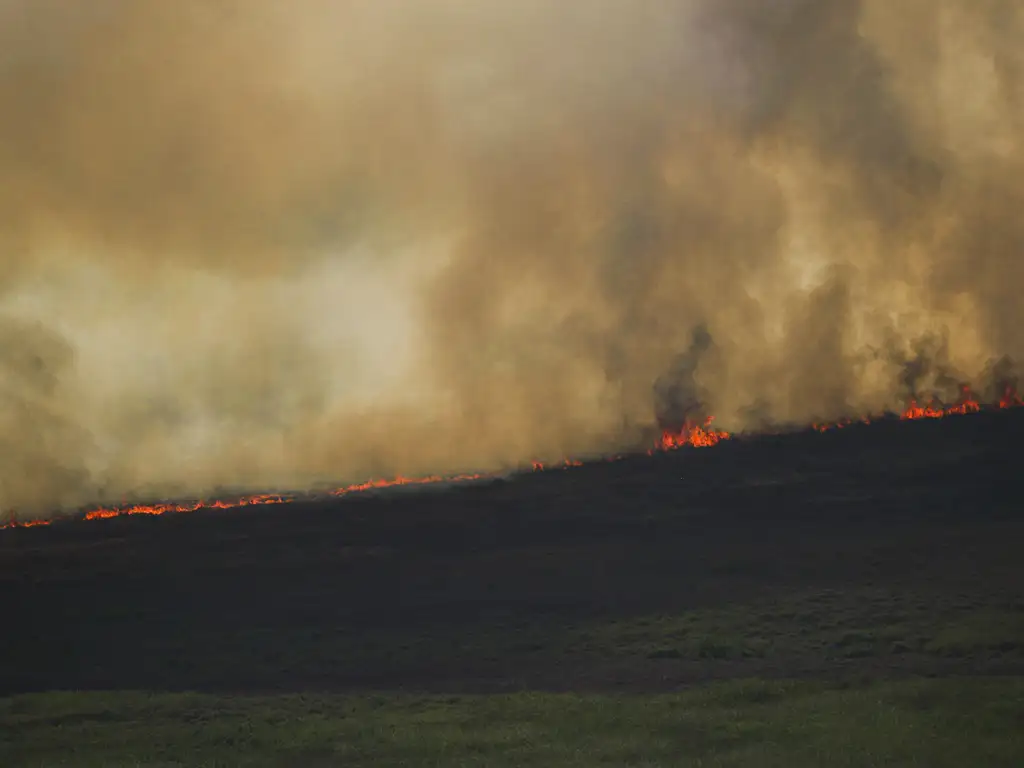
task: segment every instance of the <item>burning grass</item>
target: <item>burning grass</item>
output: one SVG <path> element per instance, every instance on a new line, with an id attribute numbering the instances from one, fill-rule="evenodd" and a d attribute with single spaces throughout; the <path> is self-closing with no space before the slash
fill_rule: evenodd
<path id="1" fill-rule="evenodd" d="M 156 502 L 99 507 L 86 510 L 82 516 L 86 521 L 124 516 L 193 512 L 205 509 L 231 509 L 257 505 L 271 505 L 292 503 L 300 497 L 294 495 L 260 493 L 224 499 Z M 968 388 L 964 386 L 960 401 L 951 405 L 933 401 L 923 405 L 912 399 L 898 418 L 905 420 L 933 419 L 974 414 L 986 409 L 1006 409 L 1024 406 L 1024 400 L 1011 388 L 1007 387 L 999 401 L 990 406 L 983 405 Z M 675 450 L 686 447 L 699 448 L 712 447 L 735 436 L 731 433 L 714 428 L 714 416 L 709 416 L 701 423 L 685 423 L 680 429 L 664 429 L 655 446 L 647 452 Z M 467 474 L 373 479 L 336 488 L 327 492 L 329 496 L 338 497 L 356 493 L 406 486 L 464 482 L 494 478 L 500 474 L 469 473 Z M 1 528 L 22 528 L 48 525 L 52 521 L 47 519 L 20 520 L 16 513 L 9 513 Z M 530 464 L 533 472 L 582 466 L 583 462 L 575 459 L 567 459 L 555 465 L 535 461 Z M 811 425 L 813 429 L 822 432 L 846 427 L 856 423 L 870 424 L 874 419 L 867 417 L 858 420 L 847 419 L 832 423 Z"/>

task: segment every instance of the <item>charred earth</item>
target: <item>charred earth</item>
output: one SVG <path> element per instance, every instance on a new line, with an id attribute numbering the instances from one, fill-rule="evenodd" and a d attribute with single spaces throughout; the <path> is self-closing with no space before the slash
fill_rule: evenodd
<path id="1" fill-rule="evenodd" d="M 661 694 L 725 679 L 811 679 L 844 686 L 911 677 L 1014 677 L 1024 672 L 1024 533 L 1020 489 L 1024 408 L 913 421 L 885 420 L 838 429 L 726 440 L 711 448 L 678 450 L 417 492 L 374 492 L 337 499 L 158 516 L 127 516 L 0 531 L 0 589 L 5 627 L 0 652 L 0 696 L 63 690 L 192 691 L 223 695 L 413 693 L 460 695 L 523 691 Z"/>

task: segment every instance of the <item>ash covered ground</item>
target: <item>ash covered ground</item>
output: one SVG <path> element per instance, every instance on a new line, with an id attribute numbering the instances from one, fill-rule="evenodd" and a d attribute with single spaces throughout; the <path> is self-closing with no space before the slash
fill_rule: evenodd
<path id="1" fill-rule="evenodd" d="M 216 692 L 341 691 L 669 690 L 721 678 L 800 677 L 859 680 L 916 675 L 995 675 L 1024 673 L 1024 532 L 1020 488 L 1024 409 L 918 421 L 882 421 L 838 430 L 736 439 L 709 448 L 681 450 L 414 493 L 380 493 L 276 506 L 64 523 L 0 532 L 0 575 L 4 628 L 0 636 L 0 694 L 60 689 L 194 690 Z"/>

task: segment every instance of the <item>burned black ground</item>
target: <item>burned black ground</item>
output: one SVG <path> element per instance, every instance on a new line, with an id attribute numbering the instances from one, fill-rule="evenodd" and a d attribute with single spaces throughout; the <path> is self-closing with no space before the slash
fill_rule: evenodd
<path id="1" fill-rule="evenodd" d="M 709 449 L 689 449 L 463 486 L 270 507 L 79 522 L 0 532 L 0 695 L 51 690 L 133 690 L 226 693 L 428 691 L 449 693 L 535 690 L 655 692 L 726 678 L 819 678 L 852 681 L 911 676 L 1016 675 L 1024 671 L 1024 572 L 1020 450 L 1024 421 L 1024 409 L 918 422 L 885 421 L 824 433 L 809 432 L 730 441 Z"/>

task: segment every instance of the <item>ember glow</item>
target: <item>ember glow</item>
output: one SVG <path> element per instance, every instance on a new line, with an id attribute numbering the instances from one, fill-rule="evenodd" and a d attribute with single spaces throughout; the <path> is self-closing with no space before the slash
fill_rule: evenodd
<path id="1" fill-rule="evenodd" d="M 582 466 L 583 462 L 581 461 L 570 459 L 565 459 L 563 462 L 554 464 L 547 464 L 537 461 L 531 462 L 532 471 L 543 471 L 555 469 L 566 469 L 566 468 Z"/>
<path id="2" fill-rule="evenodd" d="M 328 492 L 332 496 L 337 497 L 365 491 L 391 488 L 400 486 L 463 482 L 488 478 L 490 475 L 472 473 L 449 476 L 436 475 L 413 478 L 409 478 L 400 476 L 389 479 L 372 480 L 339 488 Z"/>
<path id="3" fill-rule="evenodd" d="M 99 508 L 86 512 L 85 519 L 89 520 L 102 519 L 130 515 L 161 515 L 167 513 L 192 512 L 203 509 L 230 509 L 258 505 L 272 505 L 294 503 L 298 497 L 285 494 L 255 494 L 220 500 L 201 500 L 179 503 L 173 502 Z M 413 478 L 399 476 L 394 478 L 373 480 L 341 487 L 328 491 L 326 495 L 336 497 L 372 490 L 385 489 L 401 486 L 434 484 L 446 482 L 466 482 L 471 480 L 484 479 L 487 475 L 477 474 L 462 474 L 451 476 L 442 476 L 438 475 Z M 37 525 L 46 523 L 43 521 L 33 521 Z"/>
<path id="4" fill-rule="evenodd" d="M 126 505 L 97 508 L 86 512 L 83 519 L 94 520 L 126 516 L 193 512 L 205 509 L 232 509 L 250 506 L 284 504 L 296 502 L 301 497 L 285 494 L 254 494 L 225 499 Z M 465 482 L 499 477 L 496 473 L 468 473 L 455 475 L 434 475 L 370 480 L 329 490 L 325 495 L 335 498 L 362 492 L 400 487 Z M 686 447 L 701 448 L 714 446 L 733 437 L 731 433 L 713 428 L 713 417 L 708 417 L 702 424 L 686 424 L 678 430 L 664 430 L 656 445 L 647 452 L 676 450 Z M 899 416 L 901 420 L 934 419 L 981 412 L 984 407 L 966 387 L 960 401 L 952 405 L 945 405 L 935 401 L 922 405 L 913 399 Z M 531 469 L 536 472 L 579 467 L 584 462 L 573 459 L 566 459 L 557 463 L 531 462 Z M 1001 409 L 1024 407 L 1024 400 L 1009 386 L 994 407 Z M 821 432 L 848 427 L 856 423 L 871 424 L 871 417 L 857 420 L 847 419 L 827 424 L 812 424 L 812 428 Z M 20 521 L 13 515 L 0 529 L 48 526 L 52 521 L 43 519 Z M 314 499 L 318 497 L 311 495 L 301 498 Z"/>
<path id="5" fill-rule="evenodd" d="M 259 494 L 239 497 L 232 500 L 197 501 L 184 503 L 168 503 L 142 504 L 127 506 L 95 509 L 87 512 L 85 516 L 87 520 L 110 518 L 125 515 L 158 515 L 175 512 L 190 512 L 202 509 L 211 509 L 215 508 L 226 509 L 245 506 L 278 504 L 287 503 L 294 500 L 286 496 L 270 494 Z"/>

